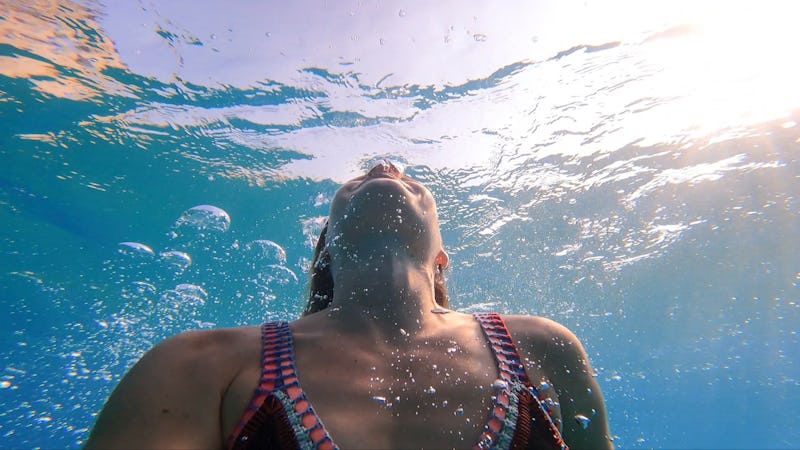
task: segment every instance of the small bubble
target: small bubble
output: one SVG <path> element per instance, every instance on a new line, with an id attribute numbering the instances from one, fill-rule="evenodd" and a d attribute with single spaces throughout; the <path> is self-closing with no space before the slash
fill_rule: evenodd
<path id="1" fill-rule="evenodd" d="M 404 329 L 400 328 L 399 330 L 402 335 L 407 337 L 409 334 Z"/>
<path id="2" fill-rule="evenodd" d="M 477 42 L 483 42 L 487 40 L 487 36 L 484 34 L 477 33 L 473 35 L 474 40 Z"/>
<path id="3" fill-rule="evenodd" d="M 11 387 L 12 383 L 6 380 L 2 380 L 4 381 L 0 381 L 0 388 L 5 389 Z"/>
<path id="4" fill-rule="evenodd" d="M 574 416 L 575 421 L 583 428 L 581 429 L 587 429 L 591 421 L 589 418 L 583 415 L 578 414 Z"/>
<path id="5" fill-rule="evenodd" d="M 497 390 L 505 389 L 508 387 L 508 383 L 504 380 L 498 378 L 490 385 L 494 389 L 499 389 Z"/>
<path id="6" fill-rule="evenodd" d="M 398 13 L 399 17 L 405 17 L 407 13 L 406 12 L 404 9 L 400 9 Z"/>
<path id="7" fill-rule="evenodd" d="M 455 347 L 450 347 L 446 349 L 446 352 L 449 354 L 455 354 L 453 353 L 457 352 L 457 348 Z"/>
<path id="8" fill-rule="evenodd" d="M 386 404 L 386 398 L 382 396 L 374 396 L 373 395 L 372 400 L 380 404 Z"/>
<path id="9" fill-rule="evenodd" d="M 425 391 L 427 394 L 432 395 L 436 393 L 437 392 L 435 388 L 431 386 L 429 386 Z"/>
<path id="10" fill-rule="evenodd" d="M 454 411 L 454 415 L 462 415 L 464 414 L 464 410 L 463 407 L 459 407 Z"/>
<path id="11" fill-rule="evenodd" d="M 133 256 L 143 256 L 150 257 L 155 256 L 155 252 L 147 245 L 136 242 L 119 242 L 119 252 L 126 255 Z"/>
<path id="12" fill-rule="evenodd" d="M 541 383 L 538 388 L 541 392 L 550 388 L 550 384 L 546 382 L 541 382 Z"/>

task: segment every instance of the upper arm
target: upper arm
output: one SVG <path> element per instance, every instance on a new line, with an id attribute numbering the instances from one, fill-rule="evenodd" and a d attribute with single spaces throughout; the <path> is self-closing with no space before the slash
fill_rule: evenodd
<path id="1" fill-rule="evenodd" d="M 609 429 L 604 399 L 587 354 L 577 337 L 567 329 L 559 325 L 562 330 L 555 336 L 549 349 L 550 359 L 548 366 L 560 402 L 564 426 L 564 438 L 573 449 L 584 448 L 613 448 Z"/>
<path id="2" fill-rule="evenodd" d="M 524 340 L 532 354 L 537 355 L 532 359 L 539 362 L 542 369 L 550 381 L 557 394 L 563 422 L 562 434 L 567 445 L 572 449 L 590 448 L 594 449 L 613 448 L 608 423 L 604 399 L 585 350 L 576 336 L 564 326 L 547 319 L 535 318 L 535 323 L 529 321 L 527 326 L 535 328 L 523 334 L 528 338 Z"/>
<path id="3" fill-rule="evenodd" d="M 219 415 L 221 395 L 217 374 L 212 365 L 213 353 L 208 351 L 214 346 L 209 332 L 192 332 L 176 336 L 163 342 L 145 354 L 116 387 L 98 417 L 85 448 L 218 448 L 222 446 Z"/>

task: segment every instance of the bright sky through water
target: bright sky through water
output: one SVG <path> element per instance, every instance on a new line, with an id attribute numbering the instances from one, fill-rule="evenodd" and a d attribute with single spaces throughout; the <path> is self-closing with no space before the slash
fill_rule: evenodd
<path id="1" fill-rule="evenodd" d="M 252 2 L 211 2 L 147 1 L 111 3 L 102 23 L 130 71 L 169 82 L 181 81 L 211 87 L 264 87 L 262 83 L 272 82 L 312 90 L 325 90 L 327 97 L 271 107 L 238 106 L 232 109 L 206 109 L 186 106 L 183 111 L 151 109 L 132 113 L 129 122 L 159 125 L 168 120 L 183 125 L 238 118 L 258 124 L 295 124 L 325 108 L 357 112 L 368 118 L 399 118 L 356 128 L 305 127 L 273 138 L 259 137 L 243 144 L 257 148 L 281 146 L 315 157 L 290 163 L 285 174 L 326 178 L 337 172 L 342 180 L 361 169 L 358 162 L 372 154 L 391 153 L 434 167 L 482 164 L 506 143 L 480 131 L 501 129 L 518 136 L 534 108 L 543 116 L 567 103 L 576 102 L 571 124 L 549 124 L 559 129 L 584 130 L 609 116 L 607 133 L 592 144 L 560 140 L 560 145 L 538 150 L 542 155 L 567 151 L 589 154 L 633 142 L 653 144 L 730 129 L 734 136 L 737 126 L 778 118 L 800 105 L 800 91 L 793 87 L 800 71 L 792 52 L 797 33 L 793 22 L 800 9 L 798 2 L 698 2 L 586 1 L 494 2 L 340 2 L 306 1 L 282 3 Z M 475 94 L 492 97 L 489 103 L 464 96 L 420 111 L 414 95 L 404 95 L 404 87 L 432 87 L 435 91 L 465 85 L 518 62 L 524 66 L 498 84 Z M 560 52 L 578 46 L 617 45 L 608 52 L 619 52 L 617 63 L 600 68 L 590 77 L 582 77 L 580 67 L 567 59 L 544 64 Z M 615 115 L 618 110 L 655 97 L 672 100 L 627 116 Z M 345 83 L 332 84 L 306 68 L 347 75 Z M 551 138 L 545 125 L 534 138 L 544 142 Z M 393 86 L 397 96 L 369 96 Z M 619 90 L 603 89 L 619 77 Z"/>

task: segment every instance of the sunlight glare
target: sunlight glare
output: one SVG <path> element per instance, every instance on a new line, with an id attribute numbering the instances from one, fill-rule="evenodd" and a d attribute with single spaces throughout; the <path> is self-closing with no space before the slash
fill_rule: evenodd
<path id="1" fill-rule="evenodd" d="M 695 7 L 696 20 L 689 26 L 692 31 L 676 39 L 666 39 L 644 44 L 649 59 L 664 68 L 658 79 L 659 91 L 682 99 L 674 102 L 675 109 L 670 114 L 675 120 L 690 121 L 698 135 L 784 117 L 800 105 L 800 91 L 795 87 L 800 70 L 800 64 L 794 54 L 794 42 L 791 38 L 800 9 L 800 3 L 789 1 L 776 2 L 708 2 Z"/>

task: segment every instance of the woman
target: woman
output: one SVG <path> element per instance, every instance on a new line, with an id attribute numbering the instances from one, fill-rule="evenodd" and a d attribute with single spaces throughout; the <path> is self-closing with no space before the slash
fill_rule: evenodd
<path id="1" fill-rule="evenodd" d="M 342 185 L 332 201 L 329 220 L 315 252 L 311 296 L 304 317 L 291 323 L 273 323 L 258 327 L 189 332 L 164 341 L 145 355 L 128 373 L 110 397 L 89 438 L 86 448 L 374 448 L 561 448 L 565 442 L 572 448 L 612 448 L 603 399 L 583 349 L 573 333 L 551 320 L 529 316 L 467 315 L 445 309 L 447 302 L 442 273 L 449 261 L 443 248 L 433 196 L 424 186 L 399 172 L 391 163 L 381 163 L 364 175 Z"/>

